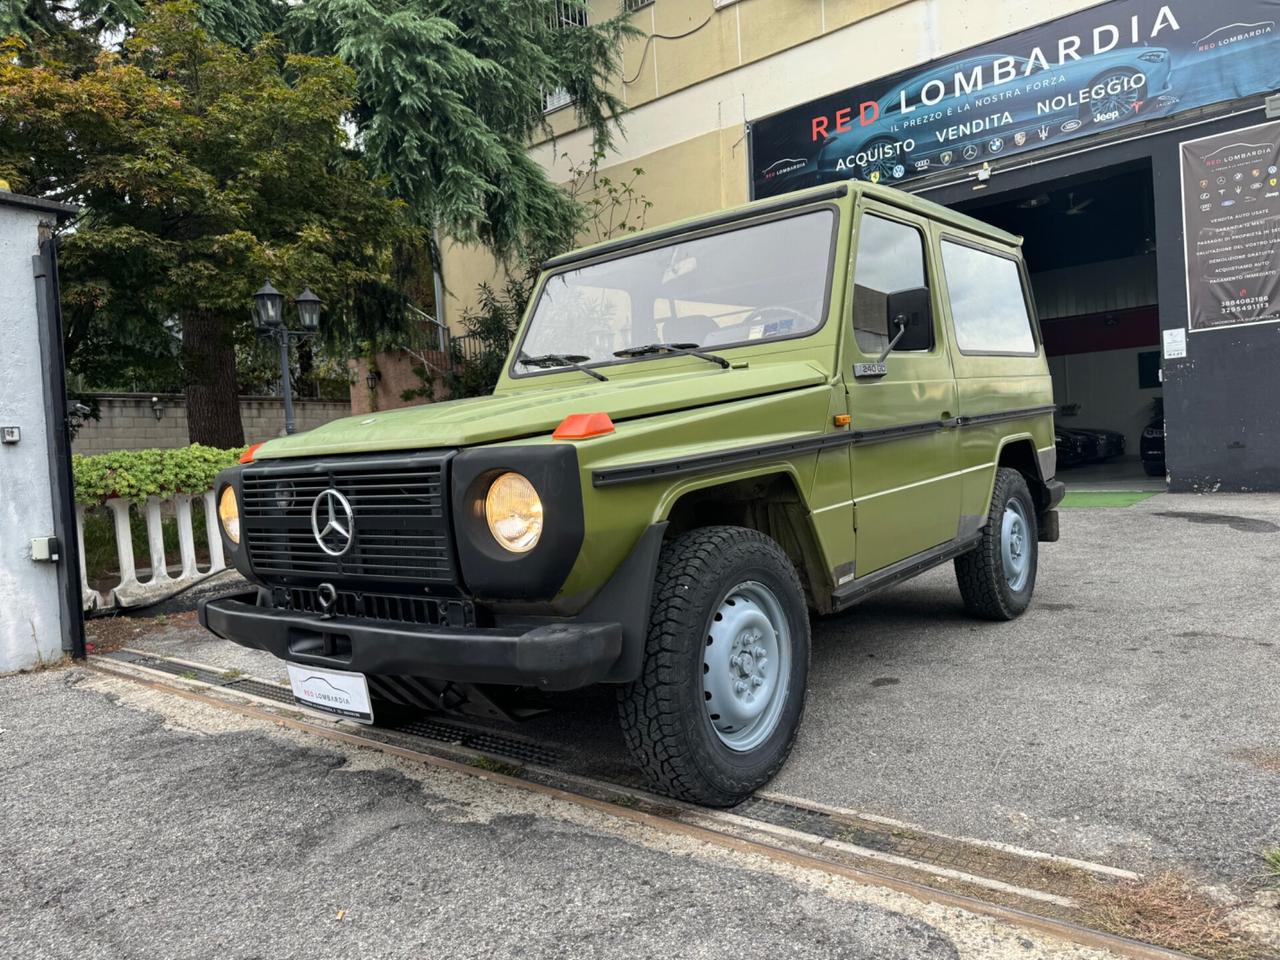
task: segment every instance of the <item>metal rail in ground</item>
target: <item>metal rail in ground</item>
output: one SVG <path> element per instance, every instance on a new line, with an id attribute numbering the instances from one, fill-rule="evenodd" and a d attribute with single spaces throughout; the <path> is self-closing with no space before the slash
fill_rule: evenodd
<path id="1" fill-rule="evenodd" d="M 552 746 L 462 722 L 428 719 L 389 731 L 307 714 L 296 707 L 288 687 L 210 667 L 133 650 L 91 657 L 89 668 L 180 697 L 321 737 L 551 797 L 656 829 L 794 866 L 896 891 L 923 901 L 961 909 L 1064 940 L 1139 960 L 1189 960 L 1185 954 L 1100 931 L 1080 922 L 1075 893 L 1094 883 L 1122 882 L 1135 875 L 1113 868 L 980 841 L 961 841 L 906 825 L 771 794 L 758 795 L 731 811 L 709 810 L 659 797 L 630 786 L 583 776 L 565 769 L 562 755 Z"/>

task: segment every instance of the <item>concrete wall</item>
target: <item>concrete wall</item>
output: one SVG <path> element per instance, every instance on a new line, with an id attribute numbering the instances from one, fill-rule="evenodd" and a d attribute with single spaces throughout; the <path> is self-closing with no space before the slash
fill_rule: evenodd
<path id="1" fill-rule="evenodd" d="M 20 443 L 0 445 L 0 674 L 60 659 L 62 642 L 57 569 L 54 564 L 31 560 L 30 540 L 54 534 L 49 456 L 46 441 L 46 418 L 40 386 L 45 376 L 40 346 L 32 258 L 38 251 L 38 227 L 45 214 L 12 206 L 0 196 L 0 339 L 4 344 L 4 362 L 0 369 L 0 426 L 18 426 L 22 432 Z"/>
<path id="2" fill-rule="evenodd" d="M 150 394 L 119 394 L 99 397 L 101 420 L 84 422 L 73 441 L 73 453 L 92 454 L 123 450 L 180 447 L 189 444 L 185 402 L 182 396 L 164 395 L 159 398 L 164 407 L 161 419 L 155 417 Z M 282 403 L 278 398 L 241 398 L 241 410 L 246 442 L 253 443 L 283 435 L 284 417 Z M 326 401 L 295 401 L 295 414 L 299 432 L 305 431 L 351 414 L 350 404 Z"/>

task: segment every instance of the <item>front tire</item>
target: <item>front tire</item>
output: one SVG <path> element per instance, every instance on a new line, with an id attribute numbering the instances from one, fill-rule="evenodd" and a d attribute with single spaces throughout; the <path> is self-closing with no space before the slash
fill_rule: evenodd
<path id="1" fill-rule="evenodd" d="M 795 740 L 803 713 L 809 664 L 810 638 L 807 605 L 797 573 L 779 544 L 755 530 L 718 525 L 690 531 L 664 545 L 657 572 L 648 638 L 640 678 L 619 690 L 619 709 L 624 738 L 635 760 L 657 790 L 679 799 L 715 807 L 734 806 L 769 781 L 783 765 Z"/>
<path id="2" fill-rule="evenodd" d="M 956 578 L 966 610 L 972 615 L 988 620 L 1007 621 L 1020 616 L 1029 606 L 1034 591 L 1038 561 L 1038 529 L 1034 502 L 1023 476 L 1011 468 L 998 468 L 987 522 L 978 546 L 955 560 Z"/>

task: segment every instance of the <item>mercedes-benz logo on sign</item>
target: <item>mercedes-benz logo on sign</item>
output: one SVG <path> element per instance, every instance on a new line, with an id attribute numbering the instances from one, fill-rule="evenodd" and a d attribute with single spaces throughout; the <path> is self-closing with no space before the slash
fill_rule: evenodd
<path id="1" fill-rule="evenodd" d="M 347 498 L 337 490 L 331 488 L 323 491 L 315 498 L 311 511 L 311 528 L 316 542 L 326 554 L 336 557 L 344 555 L 352 545 L 355 527 L 353 510 Z"/>

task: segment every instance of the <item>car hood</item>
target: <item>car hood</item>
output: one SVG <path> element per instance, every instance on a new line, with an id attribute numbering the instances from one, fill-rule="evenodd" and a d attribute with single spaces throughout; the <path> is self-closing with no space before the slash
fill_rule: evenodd
<path id="1" fill-rule="evenodd" d="M 829 375 L 814 363 L 795 361 L 726 369 L 667 370 L 653 375 L 617 375 L 605 383 L 592 381 L 529 387 L 488 396 L 447 401 L 340 419 L 305 433 L 270 441 L 257 450 L 255 459 L 330 455 L 476 445 L 550 433 L 568 414 L 604 411 L 617 421 L 825 384 Z"/>

